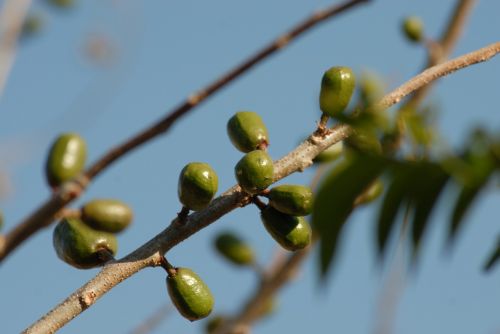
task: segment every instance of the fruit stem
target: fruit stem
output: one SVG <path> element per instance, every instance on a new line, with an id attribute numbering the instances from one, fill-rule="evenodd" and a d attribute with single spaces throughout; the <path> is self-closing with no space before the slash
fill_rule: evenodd
<path id="1" fill-rule="evenodd" d="M 177 272 L 176 268 L 169 263 L 167 259 L 163 256 L 161 256 L 160 263 L 161 267 L 167 272 L 168 276 L 173 277 L 177 274 Z"/>
<path id="2" fill-rule="evenodd" d="M 263 140 L 257 147 L 257 149 L 264 151 L 267 151 L 267 149 L 269 145 L 269 143 L 265 140 Z"/>
<path id="3" fill-rule="evenodd" d="M 267 206 L 267 205 L 259 199 L 257 195 L 256 195 L 252 197 L 252 203 L 256 205 L 261 211 L 268 207 Z"/>
<path id="4" fill-rule="evenodd" d="M 315 131 L 315 135 L 323 137 L 327 135 L 329 131 L 328 127 L 327 129 L 327 125 L 329 118 L 328 114 L 322 113 L 320 120 L 318 123 L 317 130 Z"/>
<path id="5" fill-rule="evenodd" d="M 106 263 L 115 259 L 112 253 L 109 249 L 105 248 L 101 248 L 97 250 L 97 255 L 99 259 Z"/>
<path id="6" fill-rule="evenodd" d="M 190 209 L 184 206 L 183 206 L 180 212 L 178 212 L 178 219 L 177 219 L 180 224 L 184 224 L 186 221 L 188 215 L 190 211 Z"/>

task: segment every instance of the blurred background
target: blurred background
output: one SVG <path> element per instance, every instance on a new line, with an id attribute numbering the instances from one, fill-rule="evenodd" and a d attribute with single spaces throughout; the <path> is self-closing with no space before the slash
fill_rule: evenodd
<path id="1" fill-rule="evenodd" d="M 34 20 L 19 40 L 14 61 L 0 96 L 0 206 L 5 218 L 4 232 L 9 230 L 50 195 L 43 171 L 48 146 L 60 132 L 77 131 L 87 140 L 90 161 L 158 119 L 194 91 L 207 84 L 314 11 L 330 5 L 333 1 L 192 1 L 74 0 L 70 7 L 55 7 L 44 1 L 33 1 L 28 13 Z M 424 22 L 427 36 L 439 37 L 456 1 L 401 1 L 375 0 L 322 24 L 244 75 L 177 123 L 169 132 L 130 154 L 100 175 L 73 207 L 96 197 L 119 198 L 132 206 L 136 216 L 132 226 L 119 236 L 119 257 L 124 256 L 165 228 L 180 209 L 177 197 L 177 175 L 185 164 L 194 160 L 210 163 L 219 175 L 220 193 L 235 184 L 233 168 L 242 155 L 231 144 L 226 133 L 226 121 L 238 110 L 252 110 L 261 114 L 270 132 L 270 155 L 277 160 L 315 129 L 320 113 L 317 100 L 321 76 L 327 68 L 337 65 L 351 66 L 358 74 L 368 70 L 378 74 L 387 82 L 387 92 L 419 72 L 426 60 L 425 48 L 409 43 L 400 32 L 401 20 L 408 15 L 419 15 Z M 296 279 L 279 293 L 276 311 L 253 328 L 255 333 L 465 333 L 500 333 L 500 270 L 485 275 L 480 269 L 499 232 L 499 192 L 492 189 L 474 206 L 454 251 L 447 255 L 442 247 L 448 210 L 435 210 L 418 270 L 410 272 L 396 256 L 380 269 L 376 260 L 373 230 L 376 205 L 355 212 L 343 234 L 340 256 L 326 286 L 319 286 L 316 254 L 311 254 Z M 2 334 L 20 332 L 97 273 L 96 269 L 84 271 L 72 268 L 58 259 L 52 247 L 52 226 L 31 238 L 0 266 L 0 314 Z M 216 298 L 215 313 L 236 313 L 257 285 L 256 273 L 227 264 L 214 252 L 213 239 L 223 229 L 238 232 L 254 247 L 263 266 L 273 258 L 277 245 L 264 230 L 254 205 L 234 211 L 174 248 L 167 257 L 174 265 L 192 268 L 206 281 Z M 461 71 L 441 80 L 428 99 L 439 110 L 435 124 L 450 147 L 460 147 L 473 126 L 479 125 L 498 133 L 500 122 L 498 95 L 500 87 L 500 59 L 496 59 Z M 160 268 L 144 270 L 116 287 L 59 332 L 64 333 L 129 333 L 163 305 L 170 304 L 165 285 L 165 272 Z M 475 6 L 453 55 L 463 54 L 497 41 L 500 35 L 500 1 L 482 0 Z M 205 321 L 190 323 L 173 310 L 153 333 L 202 333 Z M 309 184 L 314 173 L 313 168 L 285 179 L 287 183 Z"/>

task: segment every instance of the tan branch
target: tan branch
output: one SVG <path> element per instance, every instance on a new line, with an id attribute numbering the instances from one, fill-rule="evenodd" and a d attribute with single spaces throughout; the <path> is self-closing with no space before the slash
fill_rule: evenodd
<path id="1" fill-rule="evenodd" d="M 371 0 L 349 0 L 339 5 L 334 5 L 313 14 L 298 24 L 288 32 L 281 36 L 245 61 L 204 88 L 191 95 L 182 103 L 171 111 L 161 120 L 130 138 L 116 147 L 111 149 L 86 170 L 84 174 L 78 182 L 69 182 L 65 188 L 74 188 L 70 191 L 62 190 L 56 193 L 48 200 L 5 235 L 4 242 L 0 244 L 0 263 L 23 242 L 36 232 L 52 223 L 57 212 L 82 194 L 87 184 L 94 178 L 113 163 L 143 144 L 162 134 L 166 133 L 177 120 L 192 110 L 202 102 L 236 79 L 256 65 L 278 51 L 282 49 L 292 41 L 319 24 L 360 4 Z"/>
<path id="2" fill-rule="evenodd" d="M 213 201 L 206 209 L 189 215 L 184 224 L 179 224 L 175 218 L 166 229 L 142 246 L 124 258 L 106 265 L 96 276 L 26 330 L 25 333 L 53 333 L 90 306 L 99 298 L 115 286 L 134 274 L 144 268 L 159 265 L 162 255 L 179 243 L 217 220 L 224 215 L 237 208 L 248 204 L 250 200 L 249 196 L 242 192 L 239 186 L 234 186 Z M 387 108 L 398 102 L 401 98 L 431 81 L 460 69 L 491 58 L 500 51 L 500 41 L 478 50 L 436 66 L 411 79 L 394 91 L 385 96 L 377 105 Z M 347 125 L 339 125 L 323 137 L 311 136 L 294 150 L 281 159 L 275 162 L 275 182 L 297 171 L 302 171 L 311 165 L 314 157 L 325 149 L 350 135 L 352 130 Z"/>
<path id="3" fill-rule="evenodd" d="M 429 68 L 447 60 L 452 52 L 465 26 L 466 21 L 474 6 L 477 1 L 475 0 L 459 0 L 455 8 L 441 37 L 437 42 L 433 43 L 432 51 L 431 49 L 424 69 Z M 414 92 L 406 104 L 412 106 L 418 105 L 423 101 L 430 91 L 433 85 L 427 85 Z"/>
<path id="4" fill-rule="evenodd" d="M 22 32 L 23 25 L 29 8 L 31 4 L 31 0 L 9 0 L 5 1 L 0 14 L 0 27 L 1 31 L 0 48 L 0 98 L 2 94 L 15 58 L 17 42 Z"/>
<path id="5" fill-rule="evenodd" d="M 422 72 L 388 94 L 378 103 L 376 107 L 382 109 L 387 108 L 399 102 L 403 98 L 414 91 L 434 81 L 439 78 L 447 75 L 466 67 L 489 60 L 500 52 L 500 42 L 496 42 L 478 50 L 469 53 L 432 67 Z"/>

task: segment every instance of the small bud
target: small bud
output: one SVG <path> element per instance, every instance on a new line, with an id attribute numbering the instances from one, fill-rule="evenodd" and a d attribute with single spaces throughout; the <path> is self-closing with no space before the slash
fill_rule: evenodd
<path id="1" fill-rule="evenodd" d="M 422 40 L 424 32 L 423 29 L 423 23 L 419 17 L 415 16 L 409 16 L 403 20 L 402 27 L 404 33 L 408 40 L 412 42 L 419 42 Z"/>

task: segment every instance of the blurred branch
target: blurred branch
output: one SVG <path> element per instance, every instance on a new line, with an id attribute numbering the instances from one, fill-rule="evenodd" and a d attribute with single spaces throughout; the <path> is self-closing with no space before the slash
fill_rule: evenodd
<path id="1" fill-rule="evenodd" d="M 296 252 L 286 257 L 280 262 L 274 265 L 263 280 L 255 292 L 247 302 L 240 312 L 226 323 L 221 329 L 216 331 L 214 334 L 229 334 L 247 332 L 251 324 L 261 317 L 268 302 L 276 293 L 280 289 L 294 277 L 302 262 L 306 259 L 312 248 L 313 243 L 305 249 Z"/>
<path id="2" fill-rule="evenodd" d="M 166 317 L 170 315 L 172 309 L 171 305 L 167 305 L 165 304 L 155 311 L 152 315 L 147 318 L 136 328 L 129 333 L 132 334 L 148 334 L 153 332 Z"/>
<path id="3" fill-rule="evenodd" d="M 440 39 L 434 42 L 428 56 L 427 63 L 424 68 L 428 68 L 436 65 L 448 59 L 456 44 L 464 28 L 467 19 L 477 1 L 475 0 L 459 0 Z M 433 85 L 429 84 L 414 92 L 405 105 L 412 106 L 419 105 L 425 98 L 431 90 Z M 438 52 L 433 52 L 434 49 Z"/>
<path id="4" fill-rule="evenodd" d="M 116 147 L 111 149 L 86 170 L 78 180 L 68 183 L 58 192 L 54 193 L 52 197 L 6 234 L 4 243 L 0 247 L 0 263 L 25 240 L 42 228 L 51 224 L 56 213 L 65 206 L 81 195 L 91 180 L 116 161 L 138 147 L 161 134 L 165 134 L 177 120 L 191 111 L 195 107 L 259 63 L 286 46 L 298 37 L 324 21 L 369 0 L 350 0 L 338 5 L 334 5 L 313 14 L 249 58 L 204 88 L 188 97 L 185 101 L 168 113 L 165 118 L 131 137 Z"/>
<path id="5" fill-rule="evenodd" d="M 31 4 L 31 0 L 6 0 L 3 5 L 0 15 L 0 29 L 1 33 L 0 44 L 0 99 L 4 89 L 15 58 L 17 42 L 22 32 L 23 27 L 28 10 Z"/>
<path id="6" fill-rule="evenodd" d="M 23 333 L 52 333 L 56 331 L 93 304 L 96 300 L 109 291 L 115 286 L 142 269 L 159 265 L 163 254 L 182 241 L 214 222 L 222 216 L 239 207 L 247 205 L 251 200 L 250 196 L 241 191 L 240 186 L 234 186 L 215 199 L 206 209 L 194 213 L 188 216 L 185 223 L 181 224 L 175 218 L 167 228 L 152 239 L 122 259 L 108 264 L 92 279 L 30 327 Z M 387 108 L 398 102 L 401 98 L 431 81 L 460 69 L 489 59 L 500 52 L 500 41 L 486 47 L 454 59 L 429 69 L 411 79 L 383 98 L 377 105 Z M 348 125 L 339 125 L 323 136 L 316 136 L 312 135 L 286 156 L 275 162 L 275 168 L 274 182 L 279 180 L 295 172 L 303 170 L 313 164 L 312 159 L 325 149 L 350 135 L 352 131 Z"/>

